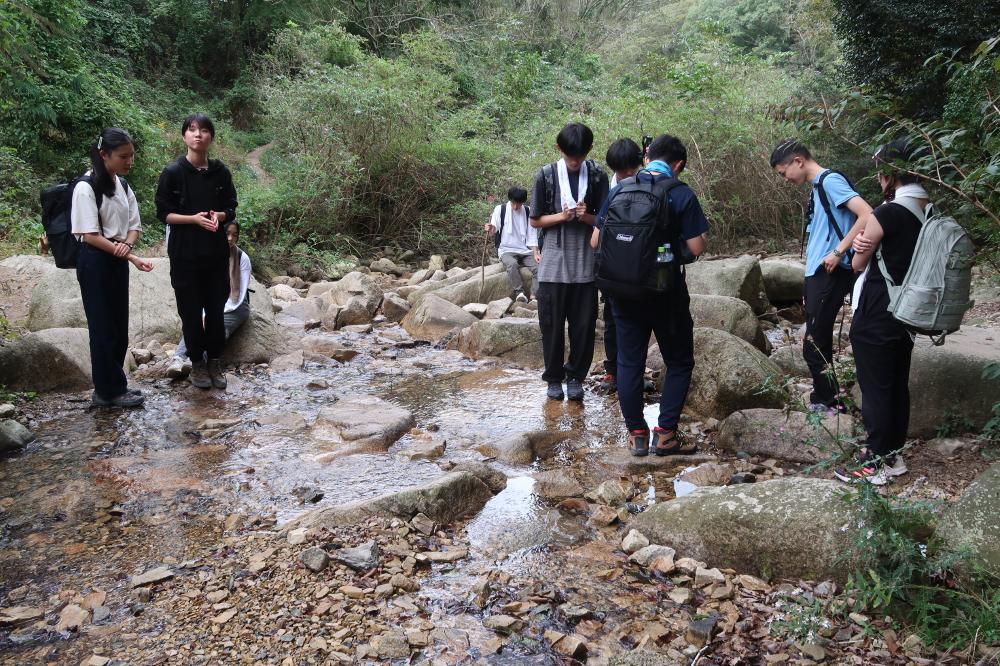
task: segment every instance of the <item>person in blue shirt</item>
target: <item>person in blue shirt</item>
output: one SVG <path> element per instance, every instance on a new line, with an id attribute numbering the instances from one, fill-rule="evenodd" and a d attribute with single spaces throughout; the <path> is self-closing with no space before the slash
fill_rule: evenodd
<path id="1" fill-rule="evenodd" d="M 816 162 L 807 147 L 792 137 L 779 143 L 770 156 L 770 165 L 786 182 L 797 185 L 809 182 L 812 186 L 809 208 L 808 240 L 806 251 L 804 302 L 806 317 L 806 333 L 802 352 L 813 380 L 813 389 L 810 395 L 810 410 L 821 410 L 840 407 L 839 387 L 831 367 L 833 352 L 833 333 L 836 317 L 855 282 L 849 251 L 854 239 L 864 228 L 863 218 L 873 211 L 842 174 L 825 168 Z"/>
<path id="2" fill-rule="evenodd" d="M 690 311 L 690 299 L 682 271 L 678 272 L 675 284 L 669 291 L 654 298 L 635 300 L 617 297 L 612 300 L 612 308 L 617 330 L 617 384 L 620 408 L 628 431 L 629 446 L 633 455 L 646 456 L 651 447 L 657 456 L 691 453 L 697 449 L 696 443 L 682 440 L 678 433 L 678 422 L 690 385 L 694 366 L 693 333 L 694 326 Z M 667 198 L 670 219 L 676 221 L 682 243 L 676 250 L 683 264 L 693 261 L 706 250 L 708 224 L 697 196 L 686 184 L 681 183 L 669 191 Z M 645 167 L 634 178 L 656 182 L 676 177 L 685 169 L 687 150 L 677 137 L 663 134 L 652 141 L 645 154 Z M 667 369 L 662 388 L 658 421 L 651 441 L 649 428 L 643 415 L 643 377 L 651 332 L 655 336 Z M 609 195 L 598 215 L 591 241 L 593 247 L 598 248 L 601 230 L 609 204 L 621 189 L 618 185 Z"/>

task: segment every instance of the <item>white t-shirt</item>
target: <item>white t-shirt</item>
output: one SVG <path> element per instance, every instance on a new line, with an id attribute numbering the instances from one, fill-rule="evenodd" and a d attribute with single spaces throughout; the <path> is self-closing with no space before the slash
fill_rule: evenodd
<path id="1" fill-rule="evenodd" d="M 105 238 L 125 241 L 129 231 L 141 229 L 139 208 L 131 186 L 126 193 L 117 175 L 114 179 L 115 189 L 113 196 L 103 195 L 100 213 L 100 228 L 98 222 L 98 213 L 94 189 L 89 183 L 81 181 L 74 188 L 72 197 L 71 230 L 78 238 L 84 233 L 99 233 L 102 227 Z"/>
<path id="2" fill-rule="evenodd" d="M 495 206 L 490 222 L 499 233 L 500 227 L 500 213 L 502 205 L 507 207 L 498 253 L 501 257 L 505 253 L 525 254 L 530 253 L 532 248 L 537 247 L 537 230 L 528 223 L 526 212 L 526 207 L 522 205 L 518 211 L 513 211 L 509 202 Z"/>
<path id="3" fill-rule="evenodd" d="M 246 252 L 242 252 L 240 264 L 240 291 L 239 300 L 235 302 L 231 299 L 228 299 L 224 307 L 224 312 L 229 312 L 234 310 L 242 304 L 246 297 L 251 277 L 252 269 L 251 261 Z"/>

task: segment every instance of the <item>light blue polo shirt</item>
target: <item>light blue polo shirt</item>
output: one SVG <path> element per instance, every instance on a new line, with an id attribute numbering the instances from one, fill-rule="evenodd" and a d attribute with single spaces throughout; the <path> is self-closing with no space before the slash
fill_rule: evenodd
<path id="1" fill-rule="evenodd" d="M 821 172 L 813 181 L 812 197 L 813 213 L 807 230 L 809 235 L 806 250 L 806 258 L 805 277 L 812 276 L 820 266 L 821 261 L 838 245 L 840 239 L 831 227 L 816 188 Z M 823 186 L 830 204 L 834 220 L 845 237 L 856 221 L 856 216 L 845 206 L 851 199 L 859 195 L 840 174 L 831 172 L 823 181 Z M 846 268 L 850 268 L 850 258 L 845 254 L 840 263 Z"/>

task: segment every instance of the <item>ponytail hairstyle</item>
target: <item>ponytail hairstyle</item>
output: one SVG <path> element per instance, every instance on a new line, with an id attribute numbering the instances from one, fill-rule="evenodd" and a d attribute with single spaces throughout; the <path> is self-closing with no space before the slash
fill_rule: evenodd
<path id="1" fill-rule="evenodd" d="M 882 175 L 888 177 L 890 182 L 884 193 L 886 201 L 892 201 L 895 197 L 895 191 L 899 186 L 919 183 L 921 179 L 912 174 L 901 171 L 900 167 L 907 167 L 914 157 L 914 150 L 909 138 L 904 137 L 893 140 L 879 147 L 873 157 L 876 167 Z"/>
<path id="2" fill-rule="evenodd" d="M 119 128 L 110 127 L 103 130 L 90 149 L 91 167 L 91 182 L 95 192 L 99 192 L 106 196 L 113 196 L 115 189 L 115 177 L 107 171 L 100 152 L 110 153 L 124 145 L 134 145 L 134 141 L 128 132 Z"/>

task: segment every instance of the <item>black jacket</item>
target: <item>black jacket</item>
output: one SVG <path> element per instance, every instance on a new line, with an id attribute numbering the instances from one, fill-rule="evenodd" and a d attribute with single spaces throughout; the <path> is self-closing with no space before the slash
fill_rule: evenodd
<path id="1" fill-rule="evenodd" d="M 207 169 L 197 169 L 182 155 L 166 166 L 160 176 L 155 198 L 157 216 L 164 224 L 169 213 L 189 215 L 204 211 L 217 211 L 226 213 L 226 223 L 236 221 L 237 196 L 230 170 L 220 160 L 209 160 Z M 215 232 L 209 232 L 197 224 L 171 225 L 168 246 L 168 255 L 172 260 L 211 261 L 228 261 L 229 250 L 223 225 Z"/>

